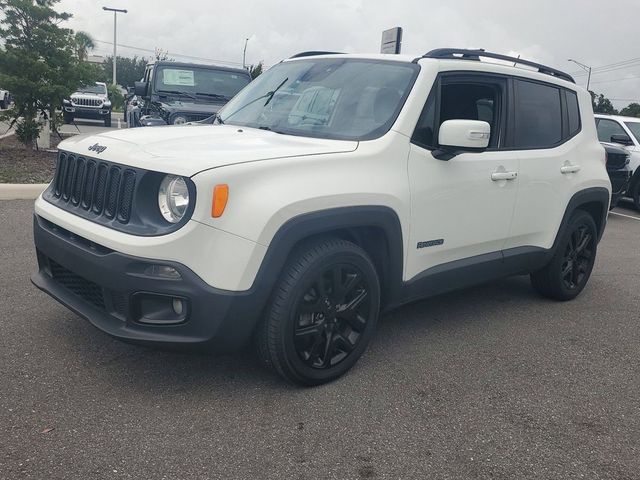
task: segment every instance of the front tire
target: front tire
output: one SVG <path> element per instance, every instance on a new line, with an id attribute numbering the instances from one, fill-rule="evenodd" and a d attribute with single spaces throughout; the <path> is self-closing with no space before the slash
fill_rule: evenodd
<path id="1" fill-rule="evenodd" d="M 64 113 L 63 116 L 63 120 L 65 124 L 69 124 L 73 123 L 74 119 L 74 117 L 73 116 L 66 113 Z"/>
<path id="2" fill-rule="evenodd" d="M 584 211 L 578 210 L 572 216 L 566 229 L 550 262 L 542 269 L 531 274 L 531 279 L 534 289 L 541 295 L 555 300 L 566 301 L 575 298 L 585 287 L 591 274 L 595 262 L 598 236 L 596 225 L 591 215 Z"/>
<path id="3" fill-rule="evenodd" d="M 295 252 L 286 265 L 276 285 L 263 320 L 256 331 L 255 339 L 258 352 L 264 364 L 272 367 L 284 378 L 293 383 L 305 385 L 318 385 L 337 379 L 352 367 L 365 350 L 375 330 L 380 306 L 380 287 L 375 267 L 366 252 L 353 243 L 339 239 L 325 239 L 310 243 Z"/>
<path id="4" fill-rule="evenodd" d="M 107 127 L 111 127 L 111 120 L 112 122 L 111 114 L 108 115 L 108 116 L 104 118 L 104 126 Z"/>

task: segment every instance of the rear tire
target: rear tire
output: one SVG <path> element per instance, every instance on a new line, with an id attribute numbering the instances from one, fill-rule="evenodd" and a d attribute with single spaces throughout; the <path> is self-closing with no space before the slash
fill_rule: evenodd
<path id="1" fill-rule="evenodd" d="M 634 186 L 632 193 L 631 191 L 631 196 L 633 200 L 636 210 L 640 211 L 640 177 L 636 182 Z"/>
<path id="2" fill-rule="evenodd" d="M 565 301 L 575 298 L 585 287 L 591 274 L 596 257 L 598 233 L 596 225 L 591 215 L 584 211 L 578 209 L 572 216 L 564 233 L 558 244 L 556 251 L 550 262 L 542 269 L 531 274 L 531 281 L 534 289 L 542 296 L 556 300 Z"/>
<path id="3" fill-rule="evenodd" d="M 274 368 L 283 378 L 293 383 L 310 386 L 330 382 L 347 372 L 364 352 L 375 330 L 380 307 L 380 287 L 375 267 L 365 251 L 353 243 L 339 239 L 325 239 L 312 242 L 299 249 L 290 257 L 274 289 L 270 303 L 255 334 L 255 340 L 258 353 L 264 365 Z"/>

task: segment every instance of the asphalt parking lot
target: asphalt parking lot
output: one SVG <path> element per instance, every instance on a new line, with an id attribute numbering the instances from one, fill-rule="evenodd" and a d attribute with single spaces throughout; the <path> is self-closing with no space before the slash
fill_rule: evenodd
<path id="1" fill-rule="evenodd" d="M 1 309 L 0 360 L 0 479 L 92 479 L 96 478 L 203 479 L 351 479 L 374 478 L 413 479 L 528 479 L 640 479 L 640 270 L 640 220 L 618 215 L 610 216 L 593 277 L 584 293 L 572 303 L 555 303 L 536 296 L 523 276 L 415 303 L 383 317 L 377 336 L 366 354 L 349 374 L 332 384 L 307 390 L 290 386 L 258 367 L 249 352 L 223 357 L 162 351 L 124 344 L 109 338 L 31 286 L 29 276 L 35 267 L 31 236 L 32 201 L 0 202 Z M 640 218 L 640 213 L 622 207 L 617 213 Z"/>

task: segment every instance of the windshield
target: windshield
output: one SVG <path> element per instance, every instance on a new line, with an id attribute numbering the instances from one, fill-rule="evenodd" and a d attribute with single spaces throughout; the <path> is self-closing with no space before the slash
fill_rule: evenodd
<path id="1" fill-rule="evenodd" d="M 222 70 L 193 67 L 171 66 L 158 67 L 155 76 L 155 90 L 159 93 L 166 93 L 181 94 L 205 100 L 208 98 L 213 99 L 222 99 L 227 100 L 231 98 L 250 82 L 248 75 Z"/>
<path id="2" fill-rule="evenodd" d="M 379 137 L 388 131 L 399 113 L 419 71 L 419 67 L 415 64 L 384 61 L 339 58 L 335 59 L 309 59 L 280 63 L 261 75 L 230 102 L 218 113 L 222 123 L 265 129 L 287 134 L 346 140 L 365 140 Z"/>
<path id="3" fill-rule="evenodd" d="M 640 122 L 625 122 L 625 124 L 632 133 L 635 138 L 637 143 L 640 143 Z"/>
<path id="4" fill-rule="evenodd" d="M 93 84 L 95 85 L 91 85 L 80 87 L 77 91 L 81 93 L 102 94 L 107 94 L 107 90 L 105 85 Z"/>

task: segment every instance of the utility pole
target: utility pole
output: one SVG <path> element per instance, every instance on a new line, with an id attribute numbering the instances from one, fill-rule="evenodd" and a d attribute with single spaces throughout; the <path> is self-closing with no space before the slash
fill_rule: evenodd
<path id="1" fill-rule="evenodd" d="M 117 45 L 117 13 L 127 13 L 127 9 L 118 9 L 107 7 L 103 7 L 103 10 L 110 11 L 114 12 L 114 35 L 113 44 L 112 79 L 112 84 L 116 86 L 117 77 L 116 73 Z"/>
<path id="2" fill-rule="evenodd" d="M 245 41 L 244 49 L 243 54 L 243 69 L 246 69 L 246 54 L 247 46 L 249 39 L 250 38 L 246 38 Z"/>
<path id="3" fill-rule="evenodd" d="M 592 67 L 583 64 L 577 61 L 572 59 L 568 59 L 569 62 L 572 62 L 576 64 L 588 73 L 588 77 L 586 89 L 589 90 Z"/>

